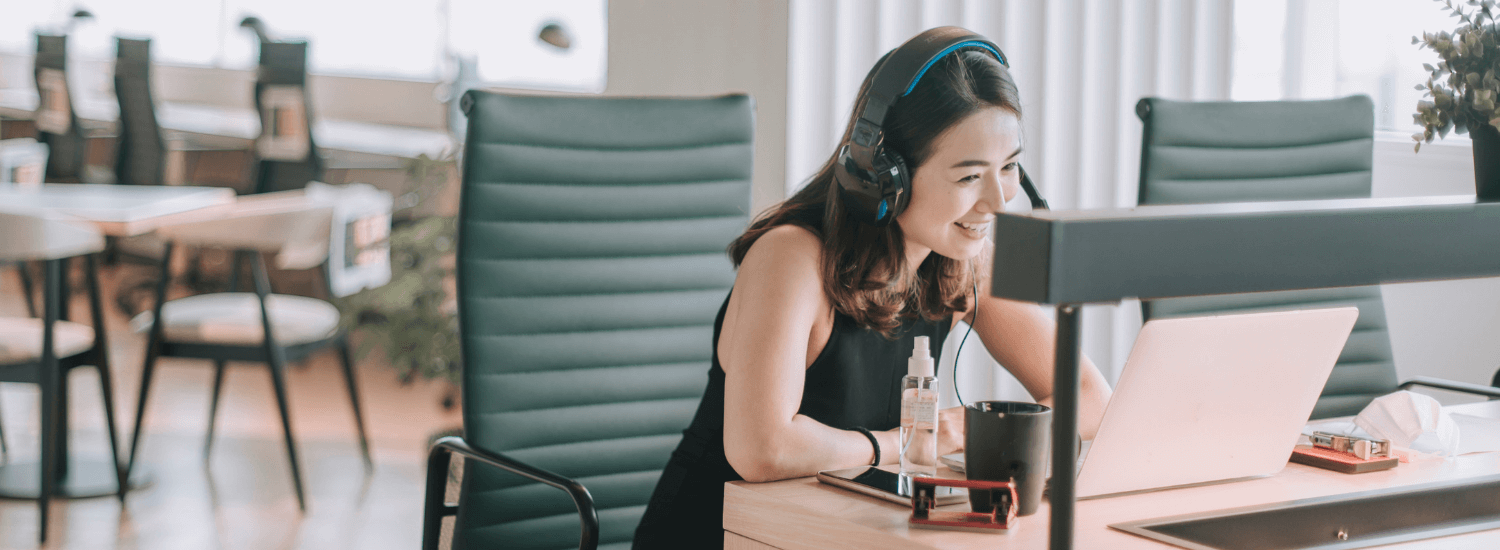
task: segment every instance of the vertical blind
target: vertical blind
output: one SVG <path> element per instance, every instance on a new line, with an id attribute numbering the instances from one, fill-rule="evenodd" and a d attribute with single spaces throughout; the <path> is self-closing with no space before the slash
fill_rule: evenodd
<path id="1" fill-rule="evenodd" d="M 1233 37 L 1233 0 L 791 0 L 788 63 L 788 195 L 798 189 L 833 154 L 862 79 L 880 55 L 927 28 L 955 24 L 988 36 L 1005 51 L 1022 98 L 1025 153 L 1022 162 L 1054 209 L 1085 209 L 1135 206 L 1142 129 L 1133 107 L 1145 95 L 1184 100 L 1224 100 L 1229 98 Z M 1117 305 L 1091 305 L 1084 309 L 1084 351 L 1112 382 L 1116 379 L 1140 327 L 1140 305 L 1130 301 Z M 1026 399 L 1027 393 L 995 364 L 975 335 L 965 344 L 958 380 L 966 401 L 978 399 Z M 944 382 L 943 406 L 953 406 L 952 356 L 967 327 L 958 327 L 945 345 L 939 374 Z"/>

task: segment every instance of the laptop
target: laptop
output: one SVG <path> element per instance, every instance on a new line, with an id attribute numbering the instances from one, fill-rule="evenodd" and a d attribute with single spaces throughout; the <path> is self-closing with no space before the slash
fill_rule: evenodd
<path id="1" fill-rule="evenodd" d="M 1143 326 L 1108 404 L 1095 439 L 1083 449 L 1075 487 L 1077 498 L 1092 498 L 1266 476 L 1279 472 L 1285 466 L 1359 315 L 1356 307 L 1336 308 L 1151 320 Z M 962 470 L 963 453 L 942 456 L 943 463 Z"/>

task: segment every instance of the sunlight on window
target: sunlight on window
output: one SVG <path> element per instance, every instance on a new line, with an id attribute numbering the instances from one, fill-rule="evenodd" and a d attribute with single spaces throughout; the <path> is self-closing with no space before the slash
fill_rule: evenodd
<path id="1" fill-rule="evenodd" d="M 1436 61 L 1436 54 L 1411 44 L 1411 38 L 1425 31 L 1452 30 L 1458 21 L 1448 16 L 1441 3 L 1424 0 L 1240 0 L 1235 5 L 1235 47 L 1231 99 L 1243 101 L 1285 99 L 1291 97 L 1307 99 L 1366 94 L 1375 102 L 1377 130 L 1409 133 L 1414 126 L 1411 116 L 1422 93 L 1412 88 L 1428 78 L 1421 64 Z M 1288 20 L 1295 20 L 1304 26 L 1300 35 L 1288 32 Z M 1299 74 L 1289 76 L 1288 64 L 1298 65 Z"/>

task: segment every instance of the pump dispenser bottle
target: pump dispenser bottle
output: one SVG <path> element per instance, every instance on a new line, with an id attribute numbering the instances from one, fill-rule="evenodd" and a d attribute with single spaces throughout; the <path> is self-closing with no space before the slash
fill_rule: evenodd
<path id="1" fill-rule="evenodd" d="M 938 393 L 934 362 L 930 354 L 929 337 L 917 335 L 914 339 L 914 351 L 908 363 L 908 373 L 902 380 L 900 432 L 901 450 L 901 473 L 910 476 L 932 476 L 936 475 L 938 413 L 937 409 Z"/>

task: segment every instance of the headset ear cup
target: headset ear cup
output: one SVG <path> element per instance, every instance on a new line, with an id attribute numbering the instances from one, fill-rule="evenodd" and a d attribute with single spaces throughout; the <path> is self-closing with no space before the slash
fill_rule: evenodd
<path id="1" fill-rule="evenodd" d="M 893 152 L 886 152 L 884 155 L 892 167 L 887 173 L 891 175 L 887 192 L 894 193 L 892 208 L 888 216 L 893 219 L 904 211 L 910 202 L 912 192 L 911 179 L 911 174 L 904 159 L 900 154 Z"/>

